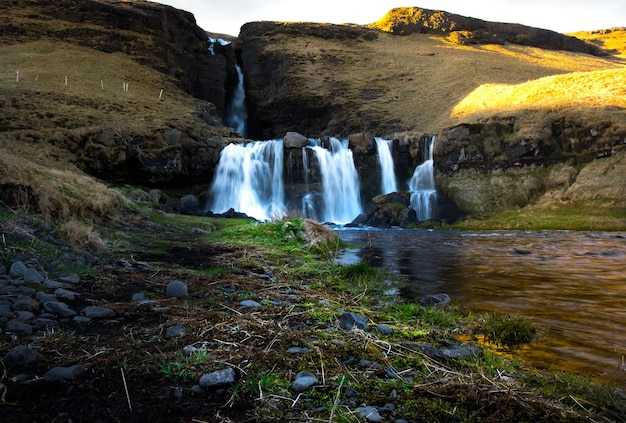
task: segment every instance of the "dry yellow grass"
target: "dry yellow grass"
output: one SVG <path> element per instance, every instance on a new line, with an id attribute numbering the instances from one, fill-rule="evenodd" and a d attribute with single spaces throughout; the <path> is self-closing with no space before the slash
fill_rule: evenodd
<path id="1" fill-rule="evenodd" d="M 28 212 L 40 213 L 45 217 L 58 222 L 62 222 L 74 218 L 85 220 L 97 219 L 113 215 L 124 202 L 122 195 L 116 191 L 75 169 L 55 167 L 53 163 L 40 164 L 25 158 L 23 154 L 14 152 L 4 143 L 0 143 L 0 148 L 3 152 L 0 156 L 0 185 L 11 191 L 14 203 L 10 205 Z"/>
<path id="2" fill-rule="evenodd" d="M 528 109 L 548 109 L 583 106 L 590 108 L 597 108 L 611 106 L 626 108 L 626 68 L 587 72 L 575 72 L 559 75 L 554 75 L 515 85 L 491 84 L 482 84 L 456 105 L 452 111 L 452 116 L 456 118 L 464 118 L 476 113 L 491 114 L 506 111 Z"/>
<path id="3" fill-rule="evenodd" d="M 613 28 L 595 31 L 579 32 L 568 34 L 569 35 L 574 36 L 580 39 L 586 40 L 596 44 L 606 50 L 613 51 L 617 57 L 620 57 L 626 59 L 626 27 L 622 28 Z"/>

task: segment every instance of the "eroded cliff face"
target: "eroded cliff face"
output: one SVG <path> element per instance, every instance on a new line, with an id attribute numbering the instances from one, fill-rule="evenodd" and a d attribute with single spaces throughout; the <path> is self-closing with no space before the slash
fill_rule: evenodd
<path id="1" fill-rule="evenodd" d="M 346 123 L 346 100 L 341 97 L 343 87 L 337 85 L 337 80 L 324 74 L 333 67 L 333 62 L 344 62 L 347 58 L 339 51 L 322 51 L 310 44 L 309 39 L 326 40 L 352 50 L 359 44 L 376 38 L 377 32 L 368 28 L 325 24 L 283 24 L 275 22 L 253 22 L 243 26 L 239 35 L 242 69 L 245 76 L 247 101 L 250 121 L 249 128 L 251 136 L 257 139 L 268 139 L 280 137 L 289 131 L 297 131 L 310 137 L 347 135 L 362 128 L 359 124 Z M 287 49 L 281 48 L 282 40 L 289 40 L 291 46 Z M 337 115 L 343 115 L 340 125 L 335 124 Z M 297 48 L 301 42 L 303 48 Z"/>
<path id="2" fill-rule="evenodd" d="M 468 124 L 445 129 L 438 134 L 434 155 L 437 185 L 452 201 L 463 216 L 486 217 L 505 210 L 522 208 L 532 203 L 543 202 L 553 202 L 560 205 L 585 202 L 593 199 L 604 206 L 620 208 L 626 207 L 626 185 L 622 182 L 626 172 L 626 129 L 614 126 L 608 121 L 592 124 L 572 116 L 555 119 L 542 130 L 536 130 L 532 134 L 524 133 L 524 126 L 512 118 L 494 119 L 487 123 Z M 598 189 L 597 177 L 603 178 L 604 189 Z M 591 177 L 598 169 L 603 169 L 600 176 Z"/>

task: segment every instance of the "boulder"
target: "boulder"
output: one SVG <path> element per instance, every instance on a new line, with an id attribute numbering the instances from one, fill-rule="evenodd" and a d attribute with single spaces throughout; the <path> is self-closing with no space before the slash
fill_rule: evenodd
<path id="1" fill-rule="evenodd" d="M 283 138 L 283 142 L 284 148 L 301 148 L 307 146 L 309 142 L 308 138 L 305 136 L 296 132 L 287 132 Z"/>

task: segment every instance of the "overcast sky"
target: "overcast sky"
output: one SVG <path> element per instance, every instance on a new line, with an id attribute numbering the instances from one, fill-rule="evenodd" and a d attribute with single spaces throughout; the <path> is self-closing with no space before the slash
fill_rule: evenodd
<path id="1" fill-rule="evenodd" d="M 377 20 L 393 7 L 414 6 L 435 10 L 440 10 L 490 21 L 517 23 L 562 32 L 570 32 L 603 29 L 614 27 L 626 27 L 626 0 L 451 0 L 420 0 L 416 1 L 378 0 L 315 0 L 311 1 L 293 0 L 160 0 L 159 3 L 170 5 L 193 13 L 199 26 L 206 31 L 238 36 L 240 27 L 246 22 L 268 20 L 366 24 Z"/>

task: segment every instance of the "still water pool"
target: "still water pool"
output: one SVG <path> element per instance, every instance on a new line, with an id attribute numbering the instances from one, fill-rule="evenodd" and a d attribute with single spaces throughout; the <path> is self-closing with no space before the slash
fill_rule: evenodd
<path id="1" fill-rule="evenodd" d="M 344 250 L 338 258 L 339 262 L 349 264 L 364 260 L 375 266 L 400 274 L 406 278 L 408 284 L 398 295 L 417 299 L 425 294 L 446 293 L 457 303 L 475 313 L 494 312 L 531 318 L 542 336 L 529 347 L 520 351 L 524 359 L 536 367 L 570 371 L 618 380 L 622 383 L 626 378 L 624 359 L 626 355 L 626 234 L 605 232 L 565 232 L 503 231 L 481 232 L 409 230 L 343 229 L 336 231 L 342 240 L 358 247 Z"/>

